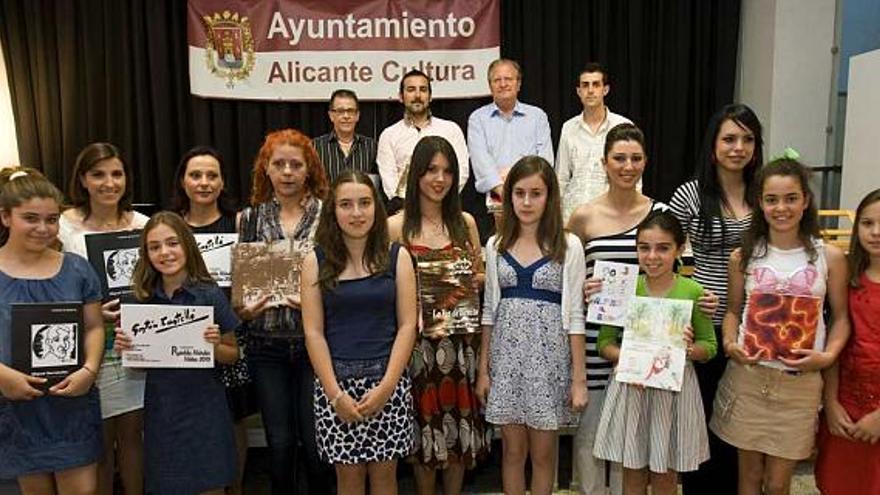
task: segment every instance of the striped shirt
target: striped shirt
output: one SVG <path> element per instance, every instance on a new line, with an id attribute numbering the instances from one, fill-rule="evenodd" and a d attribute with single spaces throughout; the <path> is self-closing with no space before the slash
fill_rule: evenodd
<path id="1" fill-rule="evenodd" d="M 367 174 L 378 174 L 378 169 L 376 164 L 377 144 L 375 139 L 355 133 L 354 139 L 348 157 L 344 154 L 334 131 L 330 133 L 317 137 L 313 141 L 313 145 L 324 167 L 330 183 L 344 170 L 349 169 L 358 170 Z"/>
<path id="2" fill-rule="evenodd" d="M 716 217 L 712 218 L 711 234 L 704 233 L 699 214 L 701 203 L 697 180 L 683 183 L 674 193 L 670 203 L 672 211 L 682 225 L 689 239 L 694 259 L 695 270 L 693 278 L 706 289 L 710 290 L 719 297 L 719 306 L 713 317 L 713 324 L 720 326 L 727 308 L 728 294 L 728 268 L 731 252 L 740 245 L 743 233 L 750 224 L 751 214 L 739 219 L 726 217 L 722 219 Z"/>
<path id="3" fill-rule="evenodd" d="M 594 267 L 596 260 L 603 260 L 638 265 L 638 260 L 636 244 L 637 225 L 623 232 L 594 238 L 584 243 L 586 267 L 586 274 L 587 280 L 593 276 Z M 599 325 L 586 322 L 586 331 L 587 372 L 588 390 L 603 390 L 606 386 L 614 364 L 598 356 L 597 341 L 599 333 Z M 654 201 L 650 211 L 665 211 L 670 208 L 663 203 Z"/>

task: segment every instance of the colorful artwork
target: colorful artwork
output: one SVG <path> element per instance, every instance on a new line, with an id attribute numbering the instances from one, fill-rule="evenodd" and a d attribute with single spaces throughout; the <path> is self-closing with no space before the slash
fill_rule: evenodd
<path id="1" fill-rule="evenodd" d="M 644 297 L 635 297 L 626 320 L 620 354 L 615 376 L 617 381 L 666 390 L 680 391 L 686 359 L 686 346 L 684 340 L 684 330 L 690 322 L 693 305 L 692 301 L 686 300 Z"/>
<path id="2" fill-rule="evenodd" d="M 441 338 L 452 334 L 473 333 L 480 330 L 479 295 L 473 283 L 473 263 L 471 257 L 467 251 L 458 247 L 444 250 L 432 250 L 416 257 L 421 311 L 422 335 L 429 338 Z"/>
<path id="3" fill-rule="evenodd" d="M 758 356 L 763 360 L 776 360 L 780 358 L 796 359 L 804 357 L 791 352 L 796 349 L 814 349 L 818 321 L 821 316 L 821 299 L 813 296 L 769 293 L 752 291 L 747 303 L 742 345 L 747 355 Z"/>
<path id="4" fill-rule="evenodd" d="M 627 311 L 632 300 L 635 296 L 638 277 L 638 266 L 628 264 L 598 260 L 595 264 L 593 276 L 602 279 L 602 288 L 600 292 L 593 295 L 589 303 L 586 321 L 592 323 L 619 326 L 624 326 L 626 322 Z"/>

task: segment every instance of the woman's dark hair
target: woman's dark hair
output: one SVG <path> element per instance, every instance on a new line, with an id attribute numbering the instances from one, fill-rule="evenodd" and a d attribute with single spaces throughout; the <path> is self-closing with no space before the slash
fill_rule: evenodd
<path id="1" fill-rule="evenodd" d="M 117 208 L 117 215 L 119 219 L 127 212 L 132 210 L 133 186 L 133 177 L 129 166 L 122 156 L 120 150 L 112 144 L 101 142 L 88 144 L 77 156 L 72 176 L 70 181 L 68 193 L 73 206 L 83 213 L 83 219 L 87 219 L 91 213 L 90 200 L 88 190 L 82 185 L 81 178 L 101 161 L 114 158 L 118 159 L 122 165 L 125 176 L 125 189 L 119 201 Z"/>
<path id="2" fill-rule="evenodd" d="M 658 228 L 663 231 L 672 235 L 674 241 L 678 247 L 684 246 L 686 241 L 686 235 L 680 223 L 671 211 L 662 211 L 654 210 L 637 226 L 637 240 L 642 231 L 653 228 Z"/>
<path id="3" fill-rule="evenodd" d="M 406 189 L 409 193 L 405 196 L 404 205 L 404 219 L 402 229 L 402 238 L 405 244 L 410 244 L 411 239 L 418 236 L 422 229 L 422 222 L 419 181 L 427 172 L 432 161 L 437 154 L 441 154 L 447 159 L 449 166 L 448 170 L 452 177 L 452 184 L 449 191 L 442 200 L 441 209 L 443 223 L 454 246 L 464 249 L 468 249 L 469 239 L 467 227 L 462 214 L 460 198 L 458 193 L 459 167 L 456 154 L 450 143 L 445 138 L 438 136 L 426 136 L 419 140 L 412 154 Z"/>
<path id="4" fill-rule="evenodd" d="M 814 243 L 814 239 L 820 237 L 817 206 L 809 185 L 810 173 L 808 168 L 796 160 L 787 158 L 781 158 L 773 161 L 758 170 L 755 176 L 755 194 L 752 200 L 753 204 L 750 227 L 744 232 L 741 250 L 740 269 L 744 274 L 752 258 L 760 258 L 766 256 L 769 232 L 769 226 L 761 208 L 761 201 L 765 182 L 772 176 L 793 177 L 798 181 L 803 194 L 808 204 L 799 223 L 798 232 L 799 239 L 808 255 L 809 262 L 814 263 L 818 255 Z"/>
<path id="5" fill-rule="evenodd" d="M 219 164 L 221 180 L 226 181 L 223 174 L 224 162 L 222 156 L 215 148 L 208 146 L 197 146 L 192 148 L 183 155 L 175 171 L 171 210 L 183 215 L 189 212 L 190 206 L 190 200 L 183 186 L 183 180 L 186 174 L 189 161 L 193 158 L 199 156 L 209 156 L 214 158 Z M 217 201 L 218 208 L 223 216 L 229 216 L 234 215 L 236 211 L 231 198 L 225 188 L 221 191 Z"/>
<path id="6" fill-rule="evenodd" d="M 851 287 L 858 288 L 861 286 L 859 279 L 861 275 L 868 267 L 870 263 L 870 257 L 859 240 L 859 226 L 865 209 L 880 200 L 880 189 L 876 189 L 865 196 L 861 201 L 857 207 L 850 237 L 850 243 L 848 255 L 848 271 L 849 283 Z"/>
<path id="7" fill-rule="evenodd" d="M 698 230 L 705 242 L 711 242 L 713 235 L 713 219 L 723 219 L 722 209 L 730 206 L 718 179 L 717 161 L 715 147 L 723 124 L 729 120 L 745 131 L 751 132 L 754 138 L 754 152 L 751 160 L 743 170 L 743 180 L 746 187 L 744 196 L 747 204 L 753 208 L 754 189 L 755 185 L 754 177 L 763 162 L 763 149 L 762 126 L 757 116 L 748 106 L 741 104 L 728 104 L 715 113 L 709 121 L 695 174 L 699 191 L 699 219 Z M 728 246 L 724 222 L 720 220 L 721 230 L 721 245 L 708 247 L 721 249 L 736 247 L 732 245 Z"/>
<path id="8" fill-rule="evenodd" d="M 549 163 L 543 157 L 533 155 L 521 158 L 511 169 L 503 185 L 503 206 L 501 222 L 495 242 L 495 246 L 500 254 L 509 250 L 520 236 L 520 223 L 515 213 L 512 201 L 514 187 L 520 180 L 539 174 L 547 189 L 547 197 L 543 214 L 539 222 L 537 236 L 542 252 L 553 260 L 560 263 L 564 261 L 567 244 L 563 227 L 559 186 L 555 173 Z"/>
<path id="9" fill-rule="evenodd" d="M 606 160 L 614 144 L 619 141 L 634 141 L 640 144 L 644 152 L 645 148 L 645 140 L 643 132 L 636 126 L 630 123 L 623 123 L 615 126 L 609 130 L 606 136 L 603 153 L 603 156 Z"/>
<path id="10" fill-rule="evenodd" d="M 342 232 L 336 217 L 337 192 L 341 186 L 348 183 L 361 184 L 367 186 L 370 190 L 374 206 L 374 221 L 368 235 L 363 257 L 363 264 L 373 273 L 379 273 L 388 270 L 389 262 L 389 236 L 387 226 L 387 215 L 379 195 L 371 179 L 361 171 L 347 169 L 340 173 L 331 185 L 327 199 L 323 205 L 315 235 L 315 244 L 322 249 L 325 259 L 319 269 L 318 284 L 322 291 L 331 290 L 337 286 L 339 274 L 345 269 L 349 255 Z M 356 263 L 360 260 L 351 260 Z"/>

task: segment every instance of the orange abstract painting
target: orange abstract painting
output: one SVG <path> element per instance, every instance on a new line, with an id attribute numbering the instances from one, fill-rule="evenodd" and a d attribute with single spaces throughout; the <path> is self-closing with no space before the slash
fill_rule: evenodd
<path id="1" fill-rule="evenodd" d="M 775 360 L 779 358 L 796 359 L 804 357 L 791 352 L 796 349 L 814 349 L 817 326 L 821 313 L 821 298 L 811 296 L 775 294 L 771 293 L 752 292 L 747 303 L 743 348 L 749 356 L 757 356 L 764 360 Z"/>

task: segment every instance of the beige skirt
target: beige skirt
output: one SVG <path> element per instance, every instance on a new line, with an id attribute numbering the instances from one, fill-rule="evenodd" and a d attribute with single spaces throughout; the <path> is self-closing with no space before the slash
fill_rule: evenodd
<path id="1" fill-rule="evenodd" d="M 730 359 L 718 387 L 714 402 L 714 412 L 709 425 L 711 430 L 723 440 L 739 449 L 759 452 L 781 458 L 800 461 L 809 457 L 813 449 L 822 394 L 823 381 L 820 372 L 800 372 L 794 373 L 759 365 L 743 366 Z"/>

